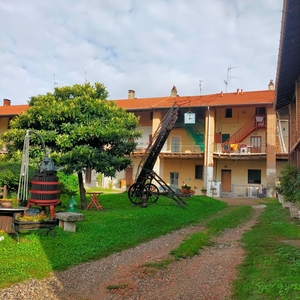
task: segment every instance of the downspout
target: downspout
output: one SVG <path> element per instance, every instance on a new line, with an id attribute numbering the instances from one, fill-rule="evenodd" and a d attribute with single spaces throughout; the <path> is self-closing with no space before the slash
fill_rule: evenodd
<path id="1" fill-rule="evenodd" d="M 210 189 L 208 179 L 209 175 L 208 170 L 209 164 L 210 146 L 210 109 L 208 105 L 207 110 L 208 108 L 208 112 L 207 133 L 207 149 L 206 154 L 207 152 L 206 159 L 206 172 L 205 185 L 207 190 L 207 194 L 209 194 Z"/>

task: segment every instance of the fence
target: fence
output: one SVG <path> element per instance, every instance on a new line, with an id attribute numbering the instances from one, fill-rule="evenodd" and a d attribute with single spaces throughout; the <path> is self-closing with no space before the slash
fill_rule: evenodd
<path id="1" fill-rule="evenodd" d="M 267 197 L 268 193 L 268 191 L 266 187 L 259 186 L 243 185 L 238 185 L 232 184 L 231 186 L 231 190 L 230 192 L 226 192 L 222 191 L 221 196 L 222 197 L 241 198 L 243 197 L 248 198 L 260 198 Z"/>

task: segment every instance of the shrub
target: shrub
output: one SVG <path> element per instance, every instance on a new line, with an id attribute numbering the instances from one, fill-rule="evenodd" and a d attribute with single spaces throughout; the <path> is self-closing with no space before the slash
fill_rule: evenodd
<path id="1" fill-rule="evenodd" d="M 284 196 L 286 201 L 296 202 L 300 202 L 300 170 L 295 166 L 290 164 L 286 164 L 282 170 L 280 176 L 280 187 Z"/>
<path id="2" fill-rule="evenodd" d="M 59 188 L 61 192 L 61 194 L 65 194 L 69 196 L 71 196 L 77 194 L 79 190 L 78 182 L 78 178 L 75 174 L 67 175 L 63 172 L 62 171 L 58 171 L 57 174 L 60 184 L 59 183 Z"/>
<path id="3" fill-rule="evenodd" d="M 8 193 L 16 193 L 18 190 L 20 175 L 21 167 L 21 163 L 19 162 L 14 162 L 0 161 L 0 186 L 6 185 L 7 187 Z M 36 171 L 32 167 L 28 167 L 28 180 L 31 180 Z"/>

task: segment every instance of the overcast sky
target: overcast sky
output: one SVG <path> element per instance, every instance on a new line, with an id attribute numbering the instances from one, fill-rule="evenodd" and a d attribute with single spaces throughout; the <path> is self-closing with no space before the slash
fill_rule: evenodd
<path id="1" fill-rule="evenodd" d="M 13 104 L 26 104 L 31 96 L 52 92 L 55 85 L 60 86 L 99 81 L 107 87 L 111 99 L 127 99 L 128 89 L 134 89 L 138 98 L 168 96 L 174 84 L 177 88 L 179 95 L 202 95 L 222 92 L 231 92 L 239 88 L 248 91 L 267 89 L 271 78 L 275 83 L 282 13 L 282 0 L 50 0 L 0 0 L 0 65 L 1 69 L 0 82 L 0 106 L 3 98 L 11 99 Z"/>

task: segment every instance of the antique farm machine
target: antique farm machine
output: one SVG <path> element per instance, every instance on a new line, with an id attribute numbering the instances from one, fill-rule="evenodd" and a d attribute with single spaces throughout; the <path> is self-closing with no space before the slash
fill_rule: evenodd
<path id="1" fill-rule="evenodd" d="M 177 193 L 170 187 L 163 180 L 153 169 L 158 156 L 172 129 L 177 119 L 179 107 L 176 101 L 164 117 L 153 136 L 151 141 L 148 146 L 145 153 L 140 162 L 136 175 L 135 183 L 131 185 L 128 191 L 128 196 L 131 202 L 136 205 L 140 205 L 146 207 L 148 202 L 156 202 L 160 195 L 166 196 L 176 201 L 179 205 L 188 204 L 183 200 L 181 195 Z"/>
<path id="2" fill-rule="evenodd" d="M 19 182 L 18 193 L 17 197 L 19 201 L 22 205 L 26 205 L 29 209 L 32 206 L 48 207 L 50 211 L 52 219 L 54 219 L 55 215 L 54 207 L 60 204 L 59 195 L 58 184 L 59 186 L 58 178 L 56 172 L 59 168 L 55 167 L 53 162 L 49 156 L 49 154 L 46 149 L 44 141 L 41 135 L 36 132 L 32 130 L 27 130 L 24 141 L 22 156 L 22 161 Z M 44 153 L 44 157 L 42 161 L 39 165 L 39 169 L 32 178 L 31 182 L 31 187 L 30 194 L 32 196 L 28 200 L 28 182 L 29 184 L 28 176 L 29 154 L 29 145 L 30 133 L 37 135 L 41 142 L 43 149 Z"/>

